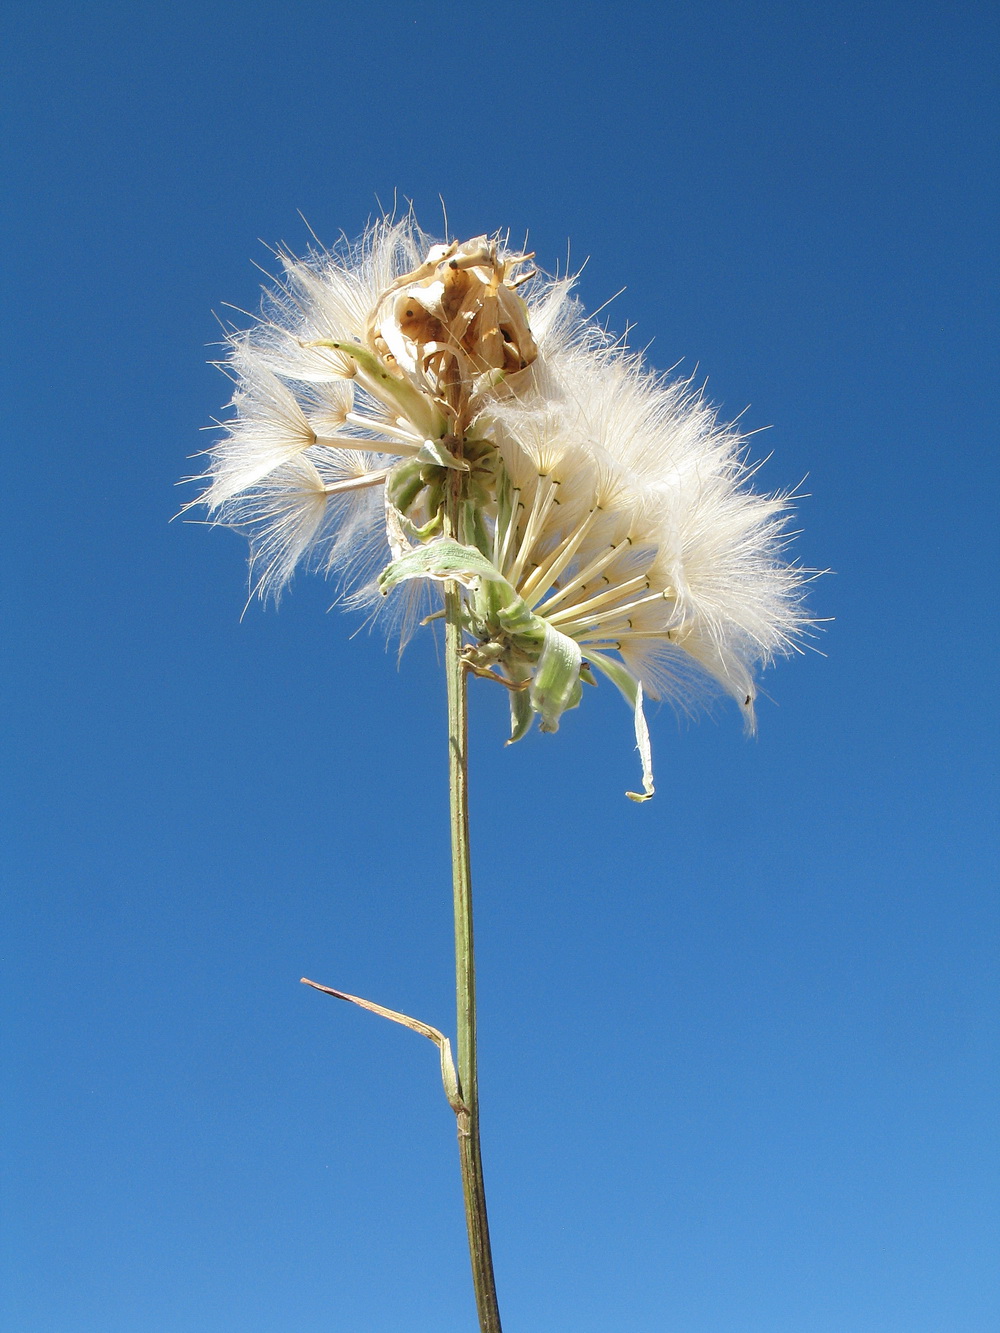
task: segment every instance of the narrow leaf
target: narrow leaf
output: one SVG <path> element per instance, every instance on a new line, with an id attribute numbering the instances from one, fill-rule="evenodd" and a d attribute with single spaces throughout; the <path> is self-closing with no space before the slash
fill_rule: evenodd
<path id="1" fill-rule="evenodd" d="M 449 1039 L 437 1029 L 423 1022 L 354 995 L 325 986 L 303 977 L 300 982 L 331 996 L 353 1004 L 403 1026 L 431 1040 L 439 1049 L 443 1084 L 447 1100 L 456 1113 L 467 1111 L 461 1095 Z"/>

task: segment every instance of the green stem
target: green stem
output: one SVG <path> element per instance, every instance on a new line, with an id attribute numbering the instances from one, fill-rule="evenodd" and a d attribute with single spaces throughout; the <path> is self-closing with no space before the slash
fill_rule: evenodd
<path id="1" fill-rule="evenodd" d="M 466 670 L 462 658 L 462 606 L 460 586 L 451 580 L 445 584 L 446 634 L 446 664 L 449 741 L 449 778 L 455 934 L 458 1073 L 463 1109 L 457 1113 L 460 1165 L 474 1287 L 481 1333 L 502 1333 L 490 1246 L 479 1132 L 476 1037 L 476 1002 L 468 806 L 468 747 Z"/>

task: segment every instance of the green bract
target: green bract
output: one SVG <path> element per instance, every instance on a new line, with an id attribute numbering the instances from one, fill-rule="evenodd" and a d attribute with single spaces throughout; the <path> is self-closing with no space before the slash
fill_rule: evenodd
<path id="1" fill-rule="evenodd" d="M 466 590 L 465 629 L 476 641 L 465 650 L 465 660 L 474 671 L 491 675 L 496 666 L 504 668 L 511 694 L 511 743 L 521 738 L 529 728 L 534 714 L 539 715 L 541 731 L 556 732 L 562 713 L 579 705 L 582 692 L 581 679 L 591 679 L 579 644 L 529 608 L 526 602 L 480 550 L 443 536 L 418 546 L 391 562 L 377 578 L 383 596 L 408 580 L 426 579 L 457 582 Z M 638 747 L 642 758 L 644 794 L 627 793 L 634 800 L 644 800 L 653 794 L 648 732 L 642 710 L 642 688 L 622 664 L 602 653 L 589 653 L 587 661 L 611 680 L 633 707 Z"/>

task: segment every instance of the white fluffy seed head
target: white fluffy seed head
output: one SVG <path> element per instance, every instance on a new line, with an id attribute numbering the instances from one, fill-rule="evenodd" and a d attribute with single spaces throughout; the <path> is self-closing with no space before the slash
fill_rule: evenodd
<path id="1" fill-rule="evenodd" d="M 359 243 L 298 258 L 281 251 L 283 278 L 266 292 L 257 324 L 231 336 L 228 369 L 236 383 L 232 418 L 211 454 L 201 498 L 214 521 L 240 528 L 250 537 L 252 584 L 259 595 L 276 597 L 302 564 L 346 579 L 356 601 L 366 601 L 374 574 L 390 558 L 386 516 L 395 554 L 434 537 L 384 501 L 383 484 L 391 469 L 425 454 L 428 422 L 443 422 L 430 448 L 462 451 L 463 441 L 492 440 L 501 463 L 492 483 L 476 491 L 481 550 L 537 614 L 588 652 L 617 655 L 647 694 L 689 705 L 699 681 L 711 680 L 735 698 L 752 726 L 755 674 L 776 655 L 794 648 L 809 623 L 802 609 L 803 573 L 784 558 L 788 497 L 754 493 L 741 433 L 724 423 L 689 381 L 666 381 L 584 315 L 568 280 L 538 276 L 521 286 L 523 260 L 494 237 L 435 246 L 409 218 L 375 222 Z M 412 512 L 426 521 L 434 489 L 424 491 Z"/>

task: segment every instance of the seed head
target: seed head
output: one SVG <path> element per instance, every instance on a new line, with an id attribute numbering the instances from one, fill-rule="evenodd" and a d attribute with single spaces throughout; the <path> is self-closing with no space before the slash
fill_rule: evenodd
<path id="1" fill-rule="evenodd" d="M 796 646 L 808 623 L 802 608 L 803 571 L 784 558 L 789 498 L 753 492 L 744 436 L 718 417 L 689 381 L 666 381 L 582 312 L 569 280 L 541 276 L 499 236 L 435 245 L 409 219 L 377 222 L 358 245 L 296 258 L 281 252 L 284 278 L 266 292 L 258 324 L 230 334 L 227 367 L 236 384 L 225 436 L 213 447 L 200 498 L 213 520 L 248 533 L 254 592 L 276 599 L 300 563 L 338 575 L 356 602 L 453 579 L 463 586 L 468 668 L 507 685 L 515 741 L 536 717 L 551 732 L 599 671 L 615 683 L 632 705 L 644 773 L 643 799 L 653 794 L 642 696 L 663 697 L 685 706 L 712 680 L 735 698 L 753 728 L 756 670 Z"/>

